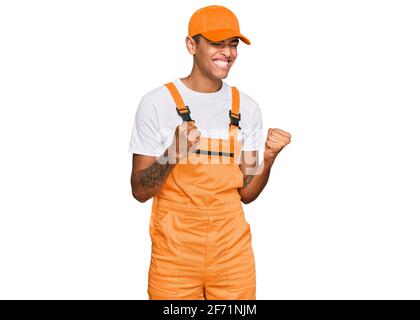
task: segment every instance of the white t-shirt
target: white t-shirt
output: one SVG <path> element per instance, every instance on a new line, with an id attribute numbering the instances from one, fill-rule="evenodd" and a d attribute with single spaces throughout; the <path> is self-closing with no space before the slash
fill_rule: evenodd
<path id="1" fill-rule="evenodd" d="M 129 152 L 139 154 L 153 156 L 160 156 L 172 143 L 176 127 L 182 123 L 182 118 L 178 115 L 175 102 L 167 87 L 164 84 L 146 93 L 141 99 L 136 112 L 129 148 Z M 185 104 L 189 107 L 191 116 L 202 137 L 218 139 L 229 139 L 229 110 L 231 110 L 231 87 L 222 80 L 222 86 L 219 91 L 210 93 L 197 92 L 188 87 L 177 77 L 173 82 L 180 94 Z M 238 89 L 240 94 L 240 111 L 241 117 L 237 139 L 243 142 L 242 151 L 262 150 L 264 145 L 263 134 L 263 124 L 261 111 L 259 105 L 249 96 Z"/>

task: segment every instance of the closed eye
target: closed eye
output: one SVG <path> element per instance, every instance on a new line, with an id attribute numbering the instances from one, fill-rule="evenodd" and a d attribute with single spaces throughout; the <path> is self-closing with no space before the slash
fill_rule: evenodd
<path id="1" fill-rule="evenodd" d="M 215 42 L 211 43 L 212 45 L 217 46 L 221 46 L 222 44 L 223 43 L 218 43 Z M 238 47 L 238 43 L 234 43 L 229 46 L 236 48 Z"/>

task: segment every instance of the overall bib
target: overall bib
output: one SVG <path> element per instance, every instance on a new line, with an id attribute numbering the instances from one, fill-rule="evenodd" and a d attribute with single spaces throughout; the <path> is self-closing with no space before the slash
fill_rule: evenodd
<path id="1" fill-rule="evenodd" d="M 149 270 L 148 285 L 149 299 L 168 299 L 249 300 L 256 300 L 256 274 L 250 226 L 245 218 L 238 191 L 243 185 L 243 175 L 240 169 L 238 160 L 241 152 L 241 142 L 236 139 L 238 132 L 240 116 L 239 90 L 231 86 L 232 105 L 229 115 L 229 139 L 215 139 L 200 137 L 200 143 L 196 151 L 188 154 L 185 163 L 177 163 L 170 173 L 160 192 L 153 199 L 149 230 L 152 243 L 152 251 Z M 165 84 L 174 99 L 178 113 L 184 121 L 192 121 L 189 108 L 184 103 L 175 85 L 171 82 Z"/>

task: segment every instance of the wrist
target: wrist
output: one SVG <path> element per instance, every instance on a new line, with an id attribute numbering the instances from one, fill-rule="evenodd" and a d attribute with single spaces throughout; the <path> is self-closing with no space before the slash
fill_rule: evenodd
<path id="1" fill-rule="evenodd" d="M 169 149 L 166 149 L 165 154 L 166 152 L 166 157 L 168 158 L 168 162 L 171 164 L 176 164 L 178 159 L 176 152 L 171 148 L 167 148 Z"/>
<path id="2" fill-rule="evenodd" d="M 172 152 L 171 152 L 170 148 L 169 148 L 165 150 L 162 155 L 158 158 L 158 162 L 162 164 L 175 164 L 176 162 L 176 157 L 174 153 Z"/>

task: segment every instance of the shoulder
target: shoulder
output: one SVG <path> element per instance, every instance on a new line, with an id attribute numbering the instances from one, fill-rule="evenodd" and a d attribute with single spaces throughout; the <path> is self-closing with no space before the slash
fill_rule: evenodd
<path id="1" fill-rule="evenodd" d="M 249 94 L 245 91 L 241 90 L 239 87 L 235 86 L 238 90 L 240 95 L 240 110 L 241 118 L 240 122 L 242 127 L 244 131 L 248 130 L 249 128 L 258 127 L 262 127 L 262 114 L 260 106 L 256 100 Z"/>
<path id="2" fill-rule="evenodd" d="M 251 113 L 252 114 L 256 112 L 260 112 L 260 107 L 256 100 L 250 96 L 247 92 L 243 91 L 240 87 L 233 85 L 232 86 L 228 84 L 228 87 L 230 91 L 232 87 L 236 87 L 238 89 L 239 93 L 240 106 L 241 114 L 245 114 L 245 113 L 249 114 Z"/>
<path id="3" fill-rule="evenodd" d="M 157 113 L 161 113 L 162 109 L 166 109 L 168 105 L 172 104 L 172 99 L 168 90 L 164 84 L 160 85 L 149 89 L 141 96 L 141 100 L 139 105 L 139 109 L 143 111 L 148 111 L 148 112 L 152 111 L 157 114 Z"/>
<path id="4" fill-rule="evenodd" d="M 256 100 L 247 93 L 238 88 L 238 90 L 240 94 L 240 110 L 241 116 L 243 119 L 247 119 L 249 120 L 256 117 L 261 115 L 261 110 L 260 106 Z"/>
<path id="5" fill-rule="evenodd" d="M 161 97 L 161 96 L 166 94 L 167 93 L 167 89 L 163 83 L 162 85 L 160 85 L 148 90 L 144 95 L 146 97 L 153 101 L 154 100 Z"/>
<path id="6" fill-rule="evenodd" d="M 165 84 L 169 82 L 162 82 L 162 84 L 154 87 L 146 91 L 143 95 L 141 104 L 143 104 L 141 113 L 139 115 L 140 117 L 147 113 L 149 115 L 145 118 L 153 118 L 154 122 L 161 128 L 175 128 L 178 124 L 182 123 L 182 119 L 179 116 L 176 111 L 176 106 L 171 94 Z"/>
<path id="7" fill-rule="evenodd" d="M 167 101 L 171 99 L 170 93 L 168 89 L 165 85 L 165 83 L 162 83 L 162 84 L 153 88 L 148 90 L 143 96 L 144 97 L 150 100 L 154 105 L 158 105 L 162 103 L 167 103 Z"/>
<path id="8" fill-rule="evenodd" d="M 259 106 L 256 100 L 252 98 L 249 94 L 246 93 L 241 90 L 239 90 L 240 94 L 240 102 L 244 105 L 245 105 L 250 108 L 257 109 L 259 109 Z"/>

